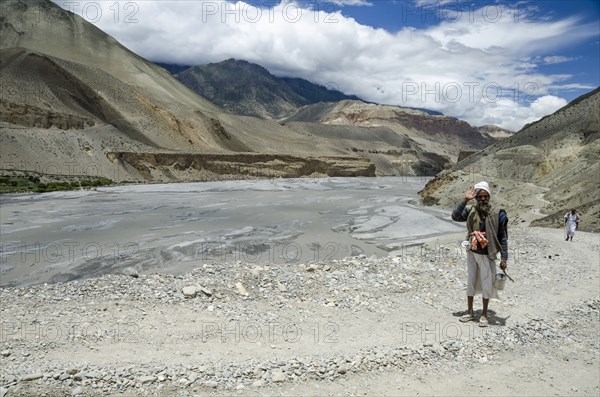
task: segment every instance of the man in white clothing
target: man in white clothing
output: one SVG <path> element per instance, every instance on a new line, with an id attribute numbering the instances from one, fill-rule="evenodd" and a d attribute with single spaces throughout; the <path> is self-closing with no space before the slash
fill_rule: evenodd
<path id="1" fill-rule="evenodd" d="M 575 209 L 573 209 L 566 213 L 564 217 L 566 233 L 566 241 L 572 241 L 575 234 L 575 230 L 576 230 L 580 221 L 579 215 Z"/>

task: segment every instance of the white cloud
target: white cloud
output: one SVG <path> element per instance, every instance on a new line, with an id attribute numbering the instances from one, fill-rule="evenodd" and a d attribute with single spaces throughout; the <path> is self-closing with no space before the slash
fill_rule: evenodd
<path id="1" fill-rule="evenodd" d="M 363 0 L 326 0 L 327 2 L 335 4 L 341 6 L 372 6 L 373 4 L 367 1 Z"/>
<path id="2" fill-rule="evenodd" d="M 568 62 L 577 59 L 572 57 L 558 56 L 545 56 L 547 57 L 543 57 L 543 62 L 546 64 L 556 64 Z"/>
<path id="3" fill-rule="evenodd" d="M 539 98 L 534 102 L 530 106 L 531 110 L 538 116 L 541 117 L 554 112 L 559 109 L 567 105 L 567 101 L 561 98 L 555 96 L 547 95 Z"/>
<path id="4" fill-rule="evenodd" d="M 555 21 L 526 21 L 513 10 L 500 6 L 484 9 L 470 9 L 468 15 L 457 15 L 428 29 L 406 28 L 394 33 L 361 24 L 339 12 L 331 13 L 286 1 L 271 8 L 258 8 L 242 2 L 232 3 L 217 1 L 149 1 L 135 3 L 139 8 L 134 16 L 138 23 L 123 23 L 127 10 L 121 10 L 120 20 L 116 23 L 110 2 L 103 2 L 103 16 L 96 25 L 145 58 L 156 61 L 192 65 L 221 61 L 230 58 L 242 59 L 262 65 L 275 74 L 303 78 L 320 84 L 334 86 L 348 94 L 354 94 L 368 101 L 405 106 L 427 108 L 460 118 L 474 125 L 493 124 L 514 130 L 540 116 L 540 111 L 551 109 L 562 98 L 546 99 L 532 107 L 530 102 L 545 95 L 571 75 L 544 75 L 536 69 L 544 56 L 551 57 L 559 48 L 595 34 L 594 30 L 572 18 Z"/>
<path id="5" fill-rule="evenodd" d="M 590 85 L 574 83 L 572 84 L 564 84 L 556 85 L 549 87 L 549 89 L 554 90 L 564 91 L 583 90 L 588 90 L 590 91 L 598 87 Z"/>
<path id="6" fill-rule="evenodd" d="M 502 99 L 477 108 L 477 110 L 471 113 L 472 120 L 474 125 L 483 125 L 494 124 L 510 130 L 517 131 L 524 125 L 538 120 L 547 115 L 553 113 L 567 104 L 567 101 L 562 98 L 547 95 L 539 98 L 528 106 L 524 106 L 510 99 Z"/>
<path id="7" fill-rule="evenodd" d="M 416 0 L 415 2 L 416 6 L 421 7 L 435 7 L 444 6 L 448 4 L 454 4 L 459 3 L 459 0 Z"/>

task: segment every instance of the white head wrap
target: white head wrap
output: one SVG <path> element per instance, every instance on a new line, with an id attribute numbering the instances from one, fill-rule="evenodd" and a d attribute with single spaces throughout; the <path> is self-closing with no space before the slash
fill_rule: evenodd
<path id="1" fill-rule="evenodd" d="M 491 197 L 491 193 L 490 188 L 488 183 L 484 181 L 483 181 L 474 185 L 474 188 L 477 194 L 480 190 L 485 190 Z"/>

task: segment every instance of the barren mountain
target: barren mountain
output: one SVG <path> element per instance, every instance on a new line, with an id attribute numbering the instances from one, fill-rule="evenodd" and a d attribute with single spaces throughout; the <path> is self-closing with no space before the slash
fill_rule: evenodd
<path id="1" fill-rule="evenodd" d="M 437 204 L 448 207 L 454 206 L 463 196 L 466 188 L 481 180 L 488 180 L 493 187 L 492 197 L 498 204 L 507 208 L 515 221 L 527 222 L 533 220 L 532 225 L 561 227 L 563 214 L 569 209 L 576 208 L 581 212 L 583 221 L 580 226 L 582 230 L 600 231 L 600 139 L 600 88 L 591 92 L 578 98 L 554 113 L 526 126 L 511 137 L 494 144 L 460 162 L 450 169 L 441 173 L 429 183 L 421 193 L 424 203 Z"/>
<path id="2" fill-rule="evenodd" d="M 295 122 L 313 122 L 331 125 L 356 126 L 375 128 L 387 128 L 406 140 L 412 141 L 408 147 L 424 153 L 433 153 L 447 158 L 447 163 L 456 162 L 461 152 L 468 152 L 480 150 L 497 139 L 488 134 L 481 132 L 467 123 L 454 118 L 441 115 L 432 115 L 420 110 L 394 106 L 370 104 L 359 101 L 346 100 L 335 103 L 321 103 L 303 107 L 293 115 L 284 120 L 289 126 Z"/>
<path id="3" fill-rule="evenodd" d="M 370 104 L 301 79 L 279 78 L 274 76 L 261 66 L 244 61 L 230 59 L 221 63 L 197 66 L 175 75 L 179 80 L 196 92 L 235 114 L 252 115 L 267 118 L 277 118 L 290 129 L 322 140 L 335 141 L 338 149 L 369 158 L 376 166 L 378 175 L 408 174 L 413 175 L 433 175 L 457 160 L 461 152 L 473 153 L 496 139 L 481 133 L 466 123 L 431 111 L 408 108 Z"/>
<path id="4" fill-rule="evenodd" d="M 330 161 L 349 164 L 352 151 L 337 150 L 334 142 L 322 143 L 297 133 L 276 123 L 233 116 L 191 91 L 163 69 L 136 55 L 87 21 L 47 0 L 20 1 L 12 0 L 3 3 L 3 12 L 0 21 L 1 46 L 0 81 L 3 95 L 0 99 L 0 122 L 2 126 L 0 137 L 3 170 L 36 171 L 41 174 L 58 174 L 71 176 L 88 175 L 105 176 L 115 180 L 178 180 L 173 172 L 175 164 L 161 166 L 155 174 L 139 170 L 141 162 L 127 163 L 119 153 L 150 153 L 154 156 L 169 158 L 174 153 L 207 154 L 250 152 L 299 155 L 326 156 Z M 199 180 L 208 176 L 192 167 L 185 180 Z M 354 155 L 361 173 L 373 167 Z M 279 176 L 296 176 L 296 171 L 293 166 L 275 174 Z M 332 156 L 343 156 L 342 160 L 330 160 Z M 243 162 L 236 168 L 243 173 Z M 269 171 L 270 162 L 262 165 Z M 323 174 L 329 174 L 332 170 L 323 169 Z M 150 162 L 145 167 L 156 167 Z"/>
<path id="5" fill-rule="evenodd" d="M 513 135 L 515 131 L 511 131 L 494 125 L 484 125 L 486 126 L 481 126 L 477 128 L 484 136 L 487 136 L 493 139 L 497 139 L 498 140 L 507 138 Z"/>
<path id="6" fill-rule="evenodd" d="M 4 3 L 0 29 L 2 55 L 0 80 L 4 94 L 1 100 L 2 142 L 3 168 L 15 168 L 28 170 L 44 168 L 44 164 L 55 163 L 59 173 L 64 172 L 64 163 L 81 161 L 79 172 L 90 163 L 103 170 L 124 166 L 111 163 L 105 154 L 111 151 L 157 151 L 188 150 L 221 152 L 244 148 L 241 143 L 223 136 L 212 121 L 220 109 L 183 86 L 164 70 L 135 55 L 90 23 L 46 0 L 10 1 Z"/>
<path id="7" fill-rule="evenodd" d="M 47 0 L 10 0 L 4 2 L 0 23 L 0 83 L 3 95 L 0 99 L 0 153 L 2 157 L 1 173 L 34 172 L 46 179 L 58 178 L 105 177 L 117 181 L 182 181 L 248 177 L 289 177 L 310 175 L 433 175 L 457 159 L 461 151 L 475 151 L 491 141 L 468 124 L 449 117 L 435 116 L 417 110 L 364 104 L 356 101 L 311 105 L 317 109 L 330 109 L 329 117 L 305 119 L 313 107 L 304 108 L 285 123 L 234 114 L 217 106 L 190 90 L 164 69 L 136 55 L 87 21 Z M 311 102 L 309 86 L 296 79 L 283 80 L 291 89 L 284 95 Z M 315 85 L 315 96 L 340 94 Z M 266 110 L 271 102 L 267 101 L 256 105 Z M 253 70 L 258 66 L 242 63 L 244 67 Z"/>
<path id="8" fill-rule="evenodd" d="M 177 79 L 198 94 L 235 114 L 259 117 L 269 119 L 277 119 L 292 113 L 300 107 L 308 104 L 320 102 L 331 102 L 346 99 L 359 99 L 354 96 L 349 96 L 337 91 L 310 82 L 302 79 L 280 78 L 273 75 L 266 69 L 259 65 L 240 60 L 230 59 L 222 62 L 196 66 L 176 74 Z"/>

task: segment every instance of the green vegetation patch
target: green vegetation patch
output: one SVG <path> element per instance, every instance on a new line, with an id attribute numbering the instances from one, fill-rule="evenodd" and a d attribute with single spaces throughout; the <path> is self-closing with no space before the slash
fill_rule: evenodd
<path id="1" fill-rule="evenodd" d="M 89 179 L 69 181 L 53 181 L 45 183 L 41 182 L 40 177 L 29 175 L 31 176 L 0 176 L 0 194 L 13 193 L 35 192 L 40 193 L 56 191 L 63 191 L 85 189 L 100 186 L 105 186 L 112 185 L 113 181 L 107 178 Z"/>

